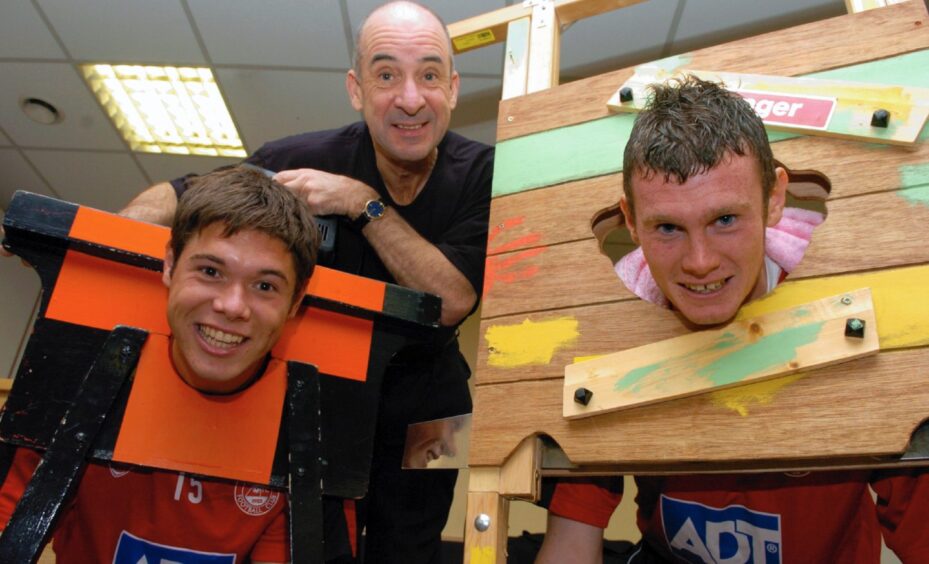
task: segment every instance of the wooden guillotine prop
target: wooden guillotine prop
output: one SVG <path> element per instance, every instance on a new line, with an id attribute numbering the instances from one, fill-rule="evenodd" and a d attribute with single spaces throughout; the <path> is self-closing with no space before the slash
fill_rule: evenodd
<path id="1" fill-rule="evenodd" d="M 464 561 L 483 564 L 505 562 L 508 499 L 537 500 L 540 475 L 567 475 L 786 470 L 926 464 L 929 409 L 929 245 L 929 133 L 924 125 L 929 98 L 929 21 L 925 2 L 909 1 L 769 33 L 557 86 L 557 29 L 596 1 L 523 2 L 524 29 L 549 34 L 549 54 L 537 65 L 523 55 L 535 45 L 503 22 L 517 6 L 449 26 L 458 49 L 506 37 L 505 77 L 518 76 L 516 89 L 505 87 L 498 118 L 494 183 L 469 462 L 470 480 Z M 635 115 L 621 105 L 636 105 L 648 76 L 670 76 L 684 70 L 722 78 L 719 73 L 763 75 L 752 87 L 769 95 L 768 113 L 791 114 L 790 97 L 834 99 L 829 122 L 804 131 L 783 123 L 768 127 L 775 157 L 792 170 L 812 170 L 820 181 L 790 185 L 795 198 L 823 198 L 828 217 L 814 232 L 803 262 L 775 292 L 743 308 L 734 324 L 731 342 L 690 334 L 673 313 L 638 299 L 619 280 L 603 247 L 622 224 L 614 210 L 622 190 L 622 152 Z M 676 372 L 719 368 L 727 360 L 739 369 L 724 384 L 774 378 L 710 393 L 705 386 L 637 403 L 618 398 L 646 376 L 671 375 L 662 385 L 674 386 Z M 813 339 L 788 342 L 809 312 L 819 329 Z M 549 24 L 535 26 L 542 5 L 547 5 Z M 541 88 L 526 78 L 526 69 L 543 77 Z M 823 81 L 810 86 L 789 77 L 810 77 Z M 768 354 L 765 366 L 745 361 Z"/>
<path id="2" fill-rule="evenodd" d="M 199 394 L 176 378 L 168 356 L 167 293 L 160 280 L 168 229 L 34 194 L 17 191 L 4 218 L 5 246 L 37 269 L 43 288 L 40 308 L 0 422 L 0 466 L 5 476 L 15 447 L 38 449 L 45 454 L 0 541 L 0 562 L 35 562 L 87 461 L 119 462 L 272 488 L 289 492 L 292 560 L 298 563 L 323 562 L 322 494 L 357 499 L 366 493 L 383 372 L 394 353 L 409 343 L 428 342 L 438 325 L 441 301 L 433 295 L 317 266 L 298 315 L 287 324 L 264 376 L 246 390 L 220 398 Z"/>

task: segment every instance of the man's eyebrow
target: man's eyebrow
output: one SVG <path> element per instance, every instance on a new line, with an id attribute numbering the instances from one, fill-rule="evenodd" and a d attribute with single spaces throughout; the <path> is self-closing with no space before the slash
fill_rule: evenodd
<path id="1" fill-rule="evenodd" d="M 221 258 L 215 255 L 207 253 L 200 253 L 198 254 L 191 255 L 190 260 L 202 260 L 214 263 L 221 266 L 225 266 L 226 262 Z M 290 281 L 286 273 L 278 269 L 270 268 L 267 268 L 259 270 L 259 275 L 264 276 L 271 276 L 278 277 L 285 281 Z"/>
<path id="2" fill-rule="evenodd" d="M 428 55 L 427 56 L 421 57 L 418 61 L 422 63 L 431 62 L 439 64 L 444 64 L 445 62 L 440 55 Z"/>
<path id="3" fill-rule="evenodd" d="M 371 58 L 370 64 L 374 64 L 378 62 L 385 61 L 389 61 L 393 62 L 398 61 L 396 57 L 392 55 L 384 53 L 375 53 Z"/>
<path id="4" fill-rule="evenodd" d="M 190 260 L 205 260 L 216 263 L 220 265 L 225 265 L 225 261 L 221 258 L 215 255 L 207 253 L 201 253 L 197 254 L 191 255 Z"/>

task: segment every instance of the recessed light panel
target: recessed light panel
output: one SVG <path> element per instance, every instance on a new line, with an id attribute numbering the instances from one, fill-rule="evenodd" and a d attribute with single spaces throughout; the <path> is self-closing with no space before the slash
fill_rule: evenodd
<path id="1" fill-rule="evenodd" d="M 234 157 L 245 157 L 246 153 L 211 72 L 208 68 L 94 64 L 81 66 L 84 76 L 108 115 L 133 150 L 142 152 Z"/>

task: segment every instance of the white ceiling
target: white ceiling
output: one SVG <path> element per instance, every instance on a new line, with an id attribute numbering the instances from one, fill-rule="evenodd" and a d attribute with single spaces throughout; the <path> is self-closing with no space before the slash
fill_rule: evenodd
<path id="1" fill-rule="evenodd" d="M 267 140 L 303 131 L 335 127 L 357 119 L 344 94 L 344 72 L 350 63 L 354 27 L 380 1 L 359 0 L 1 0 L 0 15 L 0 207 L 5 209 L 14 190 L 24 189 L 112 211 L 118 210 L 135 194 L 152 183 L 190 172 L 205 171 L 232 161 L 220 158 L 155 155 L 130 152 L 80 77 L 77 66 L 84 63 L 148 63 L 211 66 L 248 150 L 254 150 Z M 576 23 L 562 35 L 562 82 L 751 35 L 841 14 L 845 11 L 844 0 L 648 0 L 640 4 Z M 458 132 L 492 144 L 502 65 L 501 44 L 459 56 L 455 64 L 462 74 L 462 96 L 452 124 Z M 449 23 L 499 8 L 514 0 L 433 0 L 425 2 Z M 62 122 L 48 127 L 28 120 L 20 109 L 20 100 L 30 97 L 41 98 L 55 105 L 65 117 Z"/>

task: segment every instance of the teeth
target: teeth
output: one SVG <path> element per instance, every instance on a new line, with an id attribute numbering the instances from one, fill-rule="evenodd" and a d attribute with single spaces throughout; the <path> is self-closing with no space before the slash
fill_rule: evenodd
<path id="1" fill-rule="evenodd" d="M 406 130 L 413 130 L 422 128 L 422 124 L 415 125 L 411 125 L 397 124 L 396 127 Z"/>
<path id="2" fill-rule="evenodd" d="M 724 281 L 718 281 L 713 283 L 702 285 L 697 285 L 685 284 L 685 287 L 692 291 L 699 293 L 710 293 L 718 290 L 723 287 Z"/>
<path id="3" fill-rule="evenodd" d="M 245 338 L 240 335 L 236 335 L 228 333 L 209 327 L 199 325 L 198 330 L 201 336 L 212 346 L 220 348 L 231 348 L 243 342 Z"/>

